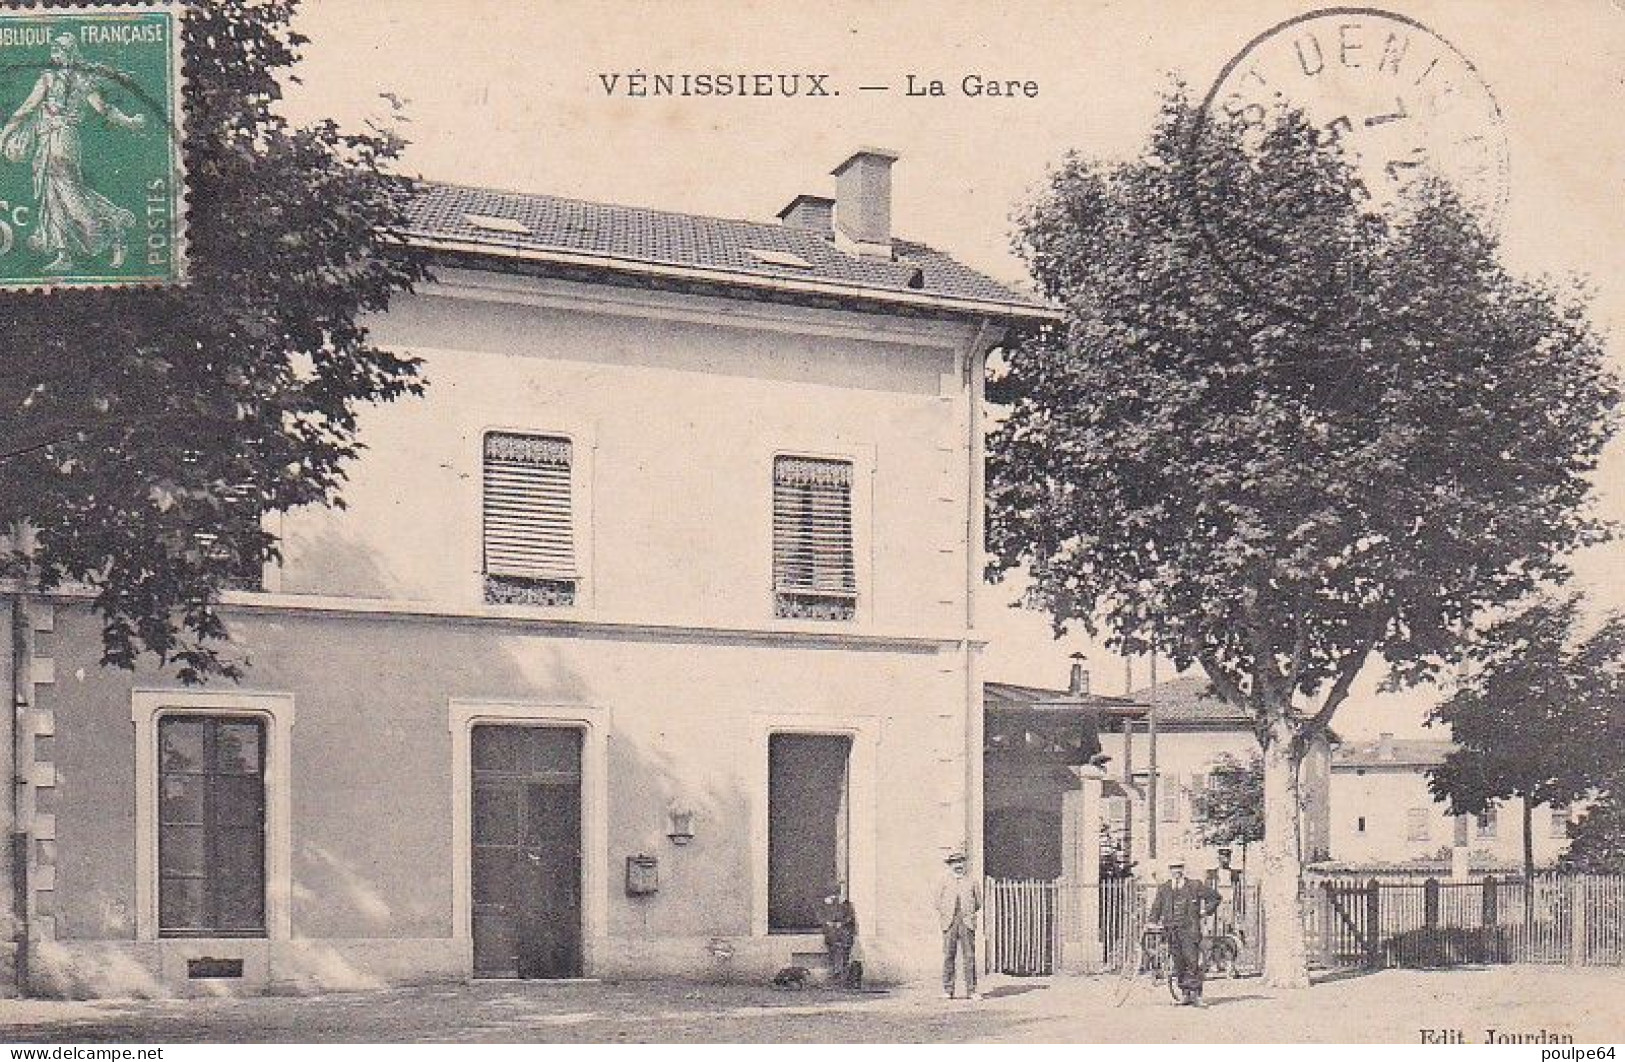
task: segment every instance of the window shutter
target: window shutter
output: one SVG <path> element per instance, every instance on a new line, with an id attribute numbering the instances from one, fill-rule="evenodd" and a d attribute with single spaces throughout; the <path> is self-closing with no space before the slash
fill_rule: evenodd
<path id="1" fill-rule="evenodd" d="M 852 518 L 852 463 L 845 461 L 780 456 L 774 462 L 773 575 L 777 615 L 800 618 L 845 619 L 852 617 L 856 594 Z"/>
<path id="2" fill-rule="evenodd" d="M 1162 821 L 1175 822 L 1180 820 L 1180 812 L 1183 795 L 1178 774 L 1160 774 L 1158 781 L 1159 791 L 1160 817 Z"/>
<path id="3" fill-rule="evenodd" d="M 492 432 L 486 436 L 484 455 L 484 560 L 489 600 L 552 604 L 568 604 L 552 597 L 537 602 L 513 596 L 514 581 L 553 588 L 554 597 L 562 584 L 572 590 L 577 575 L 572 516 L 572 443 L 565 438 Z M 493 595 L 491 583 L 495 582 L 504 591 Z"/>

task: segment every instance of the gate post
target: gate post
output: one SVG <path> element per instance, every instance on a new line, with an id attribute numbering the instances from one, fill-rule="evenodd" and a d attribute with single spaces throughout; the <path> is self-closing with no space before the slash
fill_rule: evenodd
<path id="1" fill-rule="evenodd" d="M 1380 916 L 1380 883 L 1374 876 L 1368 882 L 1366 894 L 1365 915 L 1365 964 L 1369 969 L 1381 966 L 1381 952 L 1380 947 L 1382 935 Z"/>
<path id="2" fill-rule="evenodd" d="M 1429 930 L 1437 929 L 1439 921 L 1440 893 L 1440 883 L 1435 877 L 1429 877 L 1424 884 L 1424 926 Z"/>
<path id="3" fill-rule="evenodd" d="M 1055 935 L 1059 945 L 1053 972 L 1097 972 L 1103 965 L 1102 937 L 1100 925 L 1100 849 L 1103 771 L 1094 767 L 1072 768 L 1079 787 L 1062 793 L 1062 878 L 1057 887 L 1057 913 L 1065 912 L 1066 916 Z"/>

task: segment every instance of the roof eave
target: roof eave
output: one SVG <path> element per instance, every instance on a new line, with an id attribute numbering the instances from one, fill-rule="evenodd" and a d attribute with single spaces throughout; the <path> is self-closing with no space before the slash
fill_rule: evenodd
<path id="1" fill-rule="evenodd" d="M 552 249 L 452 239 L 408 231 L 400 237 L 405 244 L 423 250 L 618 273 L 653 280 L 700 282 L 781 294 L 840 299 L 893 308 L 1032 324 L 1053 323 L 1063 319 L 1059 310 L 1046 306 L 953 296 L 895 291 L 825 280 L 782 278 L 708 267 L 698 267 Z"/>

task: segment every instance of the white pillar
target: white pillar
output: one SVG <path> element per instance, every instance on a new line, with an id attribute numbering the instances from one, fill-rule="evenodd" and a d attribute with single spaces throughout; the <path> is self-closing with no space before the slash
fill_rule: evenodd
<path id="1" fill-rule="evenodd" d="M 1064 897 L 1063 965 L 1066 972 L 1078 973 L 1098 970 L 1104 960 L 1099 924 L 1100 842 L 1103 773 L 1099 768 L 1081 767 L 1072 769 L 1079 780 L 1079 788 L 1062 794 L 1062 866 Z"/>

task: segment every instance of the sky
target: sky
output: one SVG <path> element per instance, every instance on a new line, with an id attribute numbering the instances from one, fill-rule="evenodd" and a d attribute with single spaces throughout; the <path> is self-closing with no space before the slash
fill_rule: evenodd
<path id="1" fill-rule="evenodd" d="M 1306 109 L 1325 107 L 1323 81 L 1287 81 L 1266 64 L 1291 61 L 1289 30 L 1245 51 L 1254 39 L 1319 7 L 1289 0 L 893 0 L 887 3 L 669 0 L 307 0 L 296 24 L 310 39 L 286 108 L 293 118 L 333 117 L 352 125 L 389 112 L 379 94 L 392 93 L 406 103 L 407 168 L 427 178 L 734 218 L 769 220 L 798 192 L 832 194 L 831 168 L 860 145 L 894 149 L 894 232 L 931 244 L 1010 284 L 1024 283 L 1023 269 L 1009 250 L 1012 213 L 1070 150 L 1101 160 L 1132 157 L 1143 143 L 1163 91 L 1180 80 L 1204 95 L 1239 54 L 1230 82 L 1254 60 Z M 1506 262 L 1519 273 L 1585 278 L 1594 292 L 1594 318 L 1625 367 L 1625 0 L 1394 2 L 1383 8 L 1431 31 L 1417 44 L 1448 58 L 1462 89 L 1428 115 L 1420 98 L 1402 123 L 1367 122 L 1375 134 L 1422 128 L 1425 144 L 1504 143 L 1504 163 L 1476 177 L 1506 197 L 1499 222 Z M 1097 692 L 1122 692 L 1124 662 L 1080 636 L 1054 641 L 1047 616 L 1010 607 L 1018 582 L 988 589 L 980 615 L 988 639 L 987 679 L 1062 686 L 1073 651 L 1086 652 Z M 817 73 L 836 95 L 783 97 L 637 97 L 624 92 L 635 73 Z M 1380 695 L 1370 668 L 1335 724 L 1341 733 L 1427 736 L 1421 721 L 1436 691 Z M 1375 31 L 1396 24 L 1366 11 L 1302 22 L 1341 73 L 1383 61 Z M 1576 559 L 1577 582 L 1602 606 L 1625 606 L 1625 544 L 1597 548 Z M 1601 516 L 1625 522 L 1625 443 L 1615 443 L 1599 475 Z M 965 77 L 1018 85 L 1010 97 L 962 92 Z M 919 86 L 942 80 L 944 97 L 907 95 L 910 75 Z"/>

